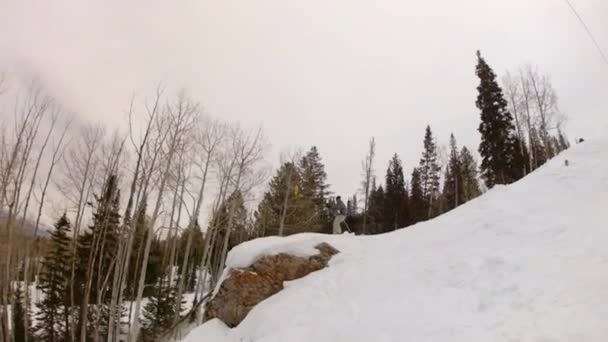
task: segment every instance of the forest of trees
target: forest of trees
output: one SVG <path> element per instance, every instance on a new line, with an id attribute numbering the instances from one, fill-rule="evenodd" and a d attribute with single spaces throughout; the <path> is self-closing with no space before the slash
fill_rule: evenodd
<path id="1" fill-rule="evenodd" d="M 161 85 L 150 97 L 134 98 L 126 106 L 126 129 L 111 131 L 102 125 L 81 122 L 64 109 L 35 82 L 25 89 L 12 88 L 0 77 L 0 95 L 14 106 L 3 109 L 0 135 L 0 341 L 155 341 L 185 319 L 200 322 L 201 317 L 186 309 L 200 304 L 221 276 L 229 249 L 245 241 L 271 235 L 284 236 L 304 232 L 331 233 L 333 198 L 320 149 L 314 146 L 281 157 L 281 166 L 271 175 L 265 162 L 269 144 L 262 131 L 211 118 L 203 113 L 200 104 L 184 91 L 172 95 Z M 479 166 L 474 148 L 459 145 L 454 134 L 444 138 L 449 148 L 441 148 L 430 125 L 420 132 L 420 163 L 406 170 L 397 152 L 387 163 L 385 175 L 376 174 L 376 140 L 371 138 L 362 165 L 362 181 L 347 199 L 347 225 L 355 234 L 378 234 L 396 230 L 439 216 L 479 196 L 486 189 L 520 179 L 569 146 L 562 130 L 565 118 L 558 108 L 556 95 L 548 77 L 529 65 L 504 76 L 501 87 L 493 71 L 478 51 L 476 72 L 479 82 L 476 104 L 480 115 Z"/>

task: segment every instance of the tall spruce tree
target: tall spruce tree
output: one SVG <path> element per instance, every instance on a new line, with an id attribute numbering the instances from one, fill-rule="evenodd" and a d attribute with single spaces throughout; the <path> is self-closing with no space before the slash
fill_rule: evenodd
<path id="1" fill-rule="evenodd" d="M 25 307 L 26 305 L 24 297 L 24 291 L 20 283 L 15 287 L 14 296 L 15 296 L 14 305 L 12 311 L 13 338 L 13 342 L 23 342 L 27 340 L 31 340 L 30 331 L 26 331 L 26 327 L 25 320 L 29 320 L 27 326 L 31 326 L 31 320 L 28 314 L 26 318 Z"/>
<path id="2" fill-rule="evenodd" d="M 430 126 L 426 127 L 424 142 L 424 149 L 418 170 L 420 178 L 422 194 L 425 205 L 425 209 L 427 213 L 426 218 L 430 218 L 434 216 L 433 208 L 439 192 L 440 168 L 437 162 L 438 157 L 437 150 Z"/>
<path id="3" fill-rule="evenodd" d="M 181 299 L 179 312 L 176 312 L 176 302 L 177 290 L 174 285 L 157 283 L 148 299 L 148 303 L 144 306 L 143 313 L 143 327 L 141 336 L 142 342 L 150 342 L 157 341 L 159 336 L 170 328 L 173 323 L 175 318 L 183 309 L 184 303 Z"/>
<path id="4" fill-rule="evenodd" d="M 427 213 L 426 202 L 423 193 L 421 177 L 420 172 L 418 168 L 414 168 L 412 173 L 411 180 L 411 192 L 409 200 L 409 208 L 411 219 L 411 223 L 413 224 L 427 219 Z"/>
<path id="5" fill-rule="evenodd" d="M 310 202 L 310 218 L 309 227 L 315 231 L 320 231 L 329 228 L 332 217 L 326 205 L 326 201 L 329 194 L 328 190 L 329 186 L 326 182 L 327 176 L 319 153 L 317 148 L 314 145 L 302 158 L 299 166 L 301 178 L 301 195 Z"/>
<path id="6" fill-rule="evenodd" d="M 113 265 L 117 254 L 119 234 L 121 227 L 119 210 L 120 192 L 117 185 L 118 180 L 116 175 L 112 174 L 105 181 L 101 196 L 96 196 L 93 215 L 93 223 L 85 233 L 78 240 L 78 252 L 77 282 L 78 298 L 82 298 L 79 319 L 81 323 L 86 316 L 87 334 L 91 339 L 95 339 L 95 332 L 101 333 L 107 331 L 106 326 L 109 312 L 107 306 L 111 300 L 111 283 L 104 279 L 112 279 L 114 269 Z M 99 332 L 96 328 L 100 328 Z"/>
<path id="7" fill-rule="evenodd" d="M 353 216 L 354 214 L 353 208 L 352 205 L 352 200 L 350 199 L 347 200 L 346 209 L 346 216 L 349 217 Z"/>
<path id="8" fill-rule="evenodd" d="M 408 204 L 409 198 L 406 188 L 405 180 L 401 161 L 396 153 L 395 153 L 390 161 L 386 174 L 385 204 L 384 217 L 387 229 L 392 230 L 405 227 L 409 223 Z"/>
<path id="9" fill-rule="evenodd" d="M 368 212 L 367 212 L 369 220 L 366 233 L 370 233 L 375 234 L 380 233 L 386 231 L 385 210 L 386 206 L 385 205 L 386 198 L 384 190 L 381 184 L 377 188 L 374 180 L 372 188 L 370 192 L 368 208 Z"/>
<path id="10" fill-rule="evenodd" d="M 183 261 L 185 254 L 187 244 L 188 236 L 192 236 L 191 247 L 186 268 L 184 283 L 186 292 L 194 291 L 196 284 L 197 270 L 202 261 L 204 246 L 204 238 L 200 226 L 196 220 L 193 225 L 189 225 L 181 235 L 179 243 L 180 249 L 183 253 L 179 253 L 178 257 L 179 273 L 181 274 L 183 265 Z"/>
<path id="11" fill-rule="evenodd" d="M 305 231 L 311 231 L 307 223 L 309 219 L 314 220 L 318 214 L 318 207 L 315 203 L 314 196 L 314 191 L 301 192 L 302 180 L 301 172 L 293 162 L 286 162 L 279 168 L 269 184 L 269 188 L 258 206 L 256 221 L 256 229 L 265 236 L 274 235 L 279 235 L 280 231 L 281 221 L 283 218 L 283 235 L 289 235 Z"/>
<path id="12" fill-rule="evenodd" d="M 42 270 L 37 288 L 42 292 L 42 300 L 38 306 L 38 310 L 36 318 L 37 323 L 34 327 L 35 333 L 40 340 L 52 342 L 57 341 L 69 341 L 70 335 L 70 312 L 69 283 L 71 272 L 70 266 L 67 260 L 71 260 L 70 249 L 71 242 L 70 235 L 70 222 L 64 213 L 55 224 L 54 229 L 51 233 L 51 244 L 49 252 L 45 257 L 42 263 Z"/>
<path id="13" fill-rule="evenodd" d="M 535 127 L 531 127 L 529 133 L 531 141 L 530 146 L 531 144 L 531 154 L 533 157 L 533 166 L 535 169 L 545 164 L 548 159 L 546 153 L 546 149 L 540 136 L 538 131 Z"/>
<path id="14" fill-rule="evenodd" d="M 477 59 L 476 74 L 481 81 L 477 89 L 479 93 L 476 102 L 476 106 L 481 112 L 481 122 L 479 128 L 481 135 L 481 140 L 479 151 L 482 157 L 481 172 L 483 178 L 489 188 L 497 184 L 508 184 L 522 177 L 522 173 L 525 168 L 521 163 L 523 158 L 519 150 L 519 144 L 517 140 L 513 123 L 513 118 L 507 107 L 507 102 L 504 97 L 502 90 L 496 81 L 496 75 L 477 50 Z"/>
<path id="15" fill-rule="evenodd" d="M 464 202 L 463 195 L 463 174 L 460 157 L 455 137 L 452 133 L 450 136 L 450 155 L 444 180 L 443 194 L 444 206 L 446 212 L 458 206 Z"/>
<path id="16" fill-rule="evenodd" d="M 479 196 L 481 192 L 477 175 L 478 176 L 477 163 L 469 150 L 465 145 L 460 151 L 459 158 L 460 158 L 461 178 L 462 199 L 463 203 L 464 203 Z"/>
<path id="17" fill-rule="evenodd" d="M 558 126 L 558 137 L 559 145 L 562 152 L 570 147 L 570 144 L 560 128 Z"/>

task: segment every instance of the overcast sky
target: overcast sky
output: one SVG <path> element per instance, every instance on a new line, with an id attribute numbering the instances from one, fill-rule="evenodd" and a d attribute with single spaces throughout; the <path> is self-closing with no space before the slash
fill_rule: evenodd
<path id="1" fill-rule="evenodd" d="M 361 166 L 369 137 L 377 137 L 377 172 L 382 178 L 391 154 L 398 152 L 408 175 L 420 156 L 425 125 L 431 124 L 440 144 L 446 144 L 452 131 L 460 143 L 477 150 L 479 113 L 474 105 L 477 82 L 474 72 L 477 48 L 499 75 L 529 61 L 550 75 L 559 96 L 561 109 L 569 115 L 567 131 L 570 138 L 608 133 L 608 68 L 563 0 L 272 0 L 128 1 L 0 0 L 0 67 L 24 80 L 37 76 L 58 99 L 85 118 L 116 124 L 125 121 L 123 112 L 133 91 L 144 93 L 162 80 L 173 88 L 186 88 L 203 104 L 208 114 L 229 120 L 238 120 L 250 125 L 262 124 L 273 146 L 268 159 L 277 161 L 279 152 L 287 148 L 318 146 L 325 163 L 329 181 L 334 192 L 348 196 L 359 187 Z M 571 0 L 604 49 L 608 51 L 608 0 Z"/>

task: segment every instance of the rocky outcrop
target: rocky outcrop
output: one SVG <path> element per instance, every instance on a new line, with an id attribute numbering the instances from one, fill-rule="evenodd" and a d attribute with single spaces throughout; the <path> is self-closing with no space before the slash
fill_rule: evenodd
<path id="1" fill-rule="evenodd" d="M 263 257 L 247 268 L 232 270 L 229 276 L 223 281 L 217 294 L 206 304 L 204 319 L 206 321 L 214 318 L 218 318 L 230 327 L 235 327 L 242 321 L 253 307 L 265 299 L 275 294 L 283 289 L 283 282 L 301 278 L 310 273 L 326 267 L 332 256 L 339 252 L 328 243 L 321 243 L 315 247 L 320 253 L 307 258 L 295 256 L 283 253 L 275 255 Z"/>

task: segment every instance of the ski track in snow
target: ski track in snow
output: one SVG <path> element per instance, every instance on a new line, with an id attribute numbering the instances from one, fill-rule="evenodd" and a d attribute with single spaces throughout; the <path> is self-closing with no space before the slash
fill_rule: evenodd
<path id="1" fill-rule="evenodd" d="M 509 186 L 498 186 L 482 196 L 436 219 L 387 234 L 372 236 L 302 234 L 285 238 L 261 239 L 236 247 L 229 257 L 228 267 L 244 267 L 260 256 L 293 250 L 299 254 L 316 253 L 310 248 L 322 241 L 327 241 L 342 252 L 332 258 L 329 267 L 287 284 L 284 290 L 257 305 L 237 328 L 229 329 L 218 320 L 208 322 L 191 333 L 185 341 L 242 342 L 335 342 L 450 341 L 553 342 L 608 341 L 608 225 L 605 218 L 608 207 L 608 140 L 589 140 L 566 151 L 524 179 Z"/>

